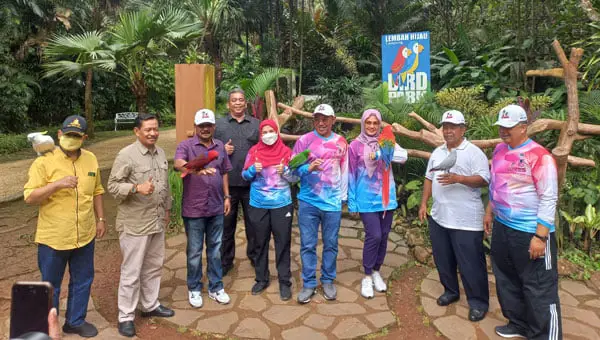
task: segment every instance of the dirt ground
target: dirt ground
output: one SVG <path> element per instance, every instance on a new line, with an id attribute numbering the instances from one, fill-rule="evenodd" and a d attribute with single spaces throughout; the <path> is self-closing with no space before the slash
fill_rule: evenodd
<path id="1" fill-rule="evenodd" d="M 37 207 L 29 206 L 20 200 L 0 204 L 0 277 L 0 320 L 6 320 L 10 312 L 10 288 L 16 280 L 39 280 L 40 276 L 37 267 L 37 248 L 33 242 L 33 238 L 37 217 Z M 399 326 L 393 327 L 380 335 L 377 339 L 439 339 L 434 328 L 426 325 L 426 321 L 420 311 L 416 289 L 428 272 L 427 268 L 416 266 L 402 270 L 392 284 L 388 300 L 399 320 Z M 106 216 L 109 222 L 107 235 L 97 242 L 95 258 L 96 274 L 92 290 L 93 299 L 97 309 L 110 323 L 117 324 L 117 291 L 121 258 L 117 235 L 114 229 L 114 223 L 116 211 L 116 203 L 109 195 L 105 195 L 104 201 Z M 189 332 L 183 334 L 171 325 L 138 317 L 136 323 L 139 339 L 223 339 L 206 335 L 198 336 Z M 6 324 L 0 324 L 0 334 L 6 334 Z M 101 175 L 106 186 L 108 172 L 104 170 Z M 63 283 L 63 292 L 66 292 L 67 275 Z"/>

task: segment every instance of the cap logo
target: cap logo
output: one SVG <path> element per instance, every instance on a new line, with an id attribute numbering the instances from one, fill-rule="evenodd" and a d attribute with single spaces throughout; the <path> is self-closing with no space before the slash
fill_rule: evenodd
<path id="1" fill-rule="evenodd" d="M 209 118 L 209 116 L 207 112 L 203 112 L 202 118 Z"/>
<path id="2" fill-rule="evenodd" d="M 72 122 L 67 125 L 67 127 L 74 127 L 80 129 L 81 129 L 81 126 L 78 119 L 77 118 L 72 121 Z"/>
<path id="3" fill-rule="evenodd" d="M 510 118 L 507 111 L 503 110 L 502 112 L 501 119 L 508 119 Z"/>
<path id="4" fill-rule="evenodd" d="M 453 118 L 452 113 L 449 112 L 449 114 L 448 112 L 446 118 L 448 119 L 452 119 Z"/>
<path id="5" fill-rule="evenodd" d="M 324 106 L 323 105 L 319 105 L 317 109 L 318 111 L 323 110 L 324 110 Z"/>

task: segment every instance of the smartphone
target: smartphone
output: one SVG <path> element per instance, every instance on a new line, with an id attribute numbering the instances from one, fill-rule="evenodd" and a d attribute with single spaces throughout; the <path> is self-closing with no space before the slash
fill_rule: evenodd
<path id="1" fill-rule="evenodd" d="M 10 326 L 10 338 L 16 338 L 28 332 L 40 332 L 48 334 L 48 316 L 49 312 L 52 307 L 53 297 L 53 286 L 48 282 L 16 282 L 12 287 Z"/>

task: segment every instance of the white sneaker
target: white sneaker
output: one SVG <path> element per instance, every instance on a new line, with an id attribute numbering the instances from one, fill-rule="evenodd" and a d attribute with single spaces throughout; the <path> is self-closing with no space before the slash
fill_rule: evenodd
<path id="1" fill-rule="evenodd" d="M 387 290 L 387 286 L 385 282 L 378 271 L 373 271 L 372 275 L 374 287 L 377 292 L 384 292 Z"/>
<path id="2" fill-rule="evenodd" d="M 214 293 L 213 292 L 209 292 L 209 298 L 210 298 L 214 300 L 220 304 L 227 304 L 230 302 L 230 298 L 228 294 L 223 289 L 220 290 Z"/>
<path id="3" fill-rule="evenodd" d="M 188 294 L 189 302 L 191 306 L 195 308 L 199 308 L 203 306 L 203 300 L 200 291 L 189 291 Z"/>
<path id="4" fill-rule="evenodd" d="M 362 279 L 361 286 L 361 295 L 366 298 L 369 299 L 374 297 L 373 285 L 373 281 L 371 277 L 367 276 Z"/>

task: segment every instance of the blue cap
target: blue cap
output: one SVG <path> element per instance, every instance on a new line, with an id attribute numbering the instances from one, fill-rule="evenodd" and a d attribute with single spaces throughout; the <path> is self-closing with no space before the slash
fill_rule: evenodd
<path id="1" fill-rule="evenodd" d="M 84 117 L 77 115 L 73 115 L 66 118 L 63 123 L 61 130 L 64 134 L 73 133 L 83 136 L 87 129 L 87 123 Z"/>

